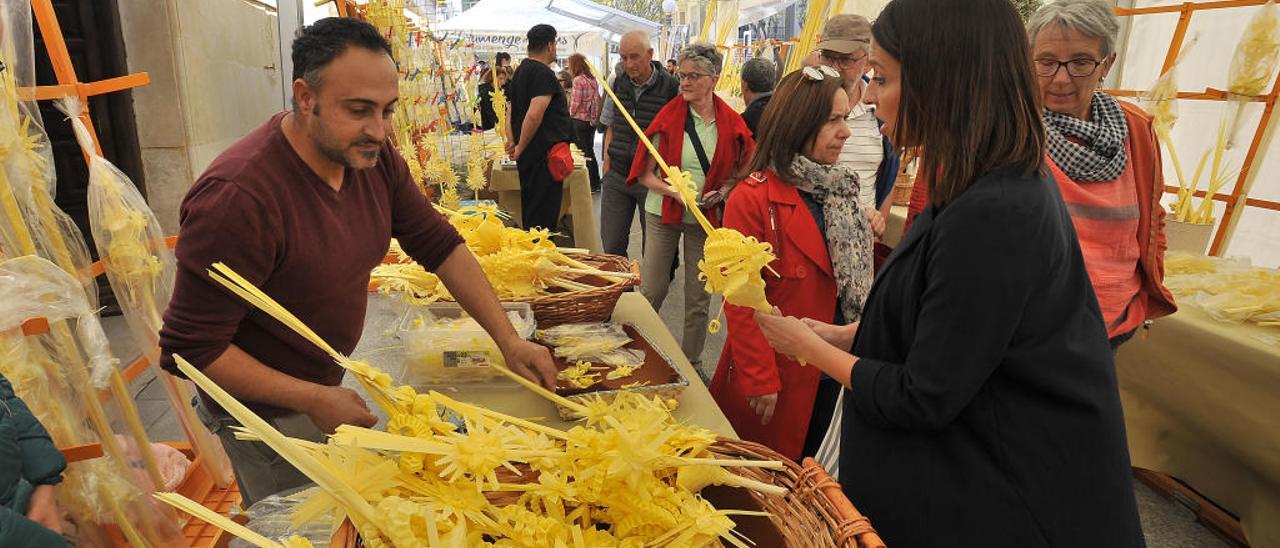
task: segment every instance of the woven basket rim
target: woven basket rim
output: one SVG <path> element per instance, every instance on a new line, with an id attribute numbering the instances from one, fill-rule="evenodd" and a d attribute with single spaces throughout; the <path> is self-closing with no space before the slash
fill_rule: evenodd
<path id="1" fill-rule="evenodd" d="M 583 290 L 575 290 L 553 293 L 531 297 L 516 297 L 503 299 L 504 302 L 526 302 L 533 305 L 574 300 L 578 300 L 584 297 L 602 296 L 614 292 L 622 292 L 628 288 L 638 284 L 639 267 L 637 261 L 621 256 L 609 254 L 588 254 L 577 256 L 577 260 L 584 262 L 590 261 L 600 263 L 600 270 L 635 274 L 636 277 L 626 278 L 606 285 Z M 609 266 L 616 267 L 610 271 Z"/>

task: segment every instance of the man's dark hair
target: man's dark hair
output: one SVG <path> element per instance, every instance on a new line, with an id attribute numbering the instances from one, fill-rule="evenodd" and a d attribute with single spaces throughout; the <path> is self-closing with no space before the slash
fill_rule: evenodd
<path id="1" fill-rule="evenodd" d="M 757 57 L 748 60 L 741 68 L 741 78 L 746 89 L 754 93 L 764 93 L 773 90 L 776 82 L 776 71 L 773 63 L 766 59 Z"/>
<path id="2" fill-rule="evenodd" d="M 330 17 L 321 19 L 310 25 L 301 28 L 296 35 L 291 48 L 291 55 L 293 66 L 292 80 L 302 79 L 310 88 L 318 88 L 320 84 L 320 71 L 351 46 L 359 47 L 376 52 L 385 52 L 388 56 L 392 56 L 391 46 L 375 27 L 365 22 L 350 18 Z M 293 98 L 293 108 L 297 110 L 297 100 Z"/>
<path id="3" fill-rule="evenodd" d="M 553 26 L 545 24 L 539 24 L 532 27 L 527 33 L 528 49 L 529 53 L 536 53 L 545 51 L 547 47 L 555 41 L 557 37 L 557 31 Z"/>
<path id="4" fill-rule="evenodd" d="M 511 60 L 511 55 L 506 52 L 498 52 L 495 57 L 495 65 L 502 66 L 504 61 L 510 64 Z"/>

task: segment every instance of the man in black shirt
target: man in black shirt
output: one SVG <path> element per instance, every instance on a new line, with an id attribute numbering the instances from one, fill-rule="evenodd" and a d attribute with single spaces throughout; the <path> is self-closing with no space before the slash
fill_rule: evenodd
<path id="1" fill-rule="evenodd" d="M 741 74 L 743 97 L 747 105 L 742 115 L 746 124 L 751 131 L 753 139 L 758 139 L 756 132 L 761 117 L 773 93 L 776 82 L 776 72 L 772 61 L 756 56 L 742 65 Z"/>
<path id="2" fill-rule="evenodd" d="M 523 227 L 527 229 L 537 228 L 556 229 L 562 198 L 563 186 L 549 173 L 547 154 L 556 143 L 572 141 L 572 132 L 567 100 L 555 73 L 548 65 L 554 62 L 557 56 L 555 27 L 539 23 L 528 31 L 528 57 L 517 68 L 510 84 L 511 115 L 509 119 L 511 139 L 506 144 L 508 154 L 516 161 L 521 183 L 521 198 Z"/>

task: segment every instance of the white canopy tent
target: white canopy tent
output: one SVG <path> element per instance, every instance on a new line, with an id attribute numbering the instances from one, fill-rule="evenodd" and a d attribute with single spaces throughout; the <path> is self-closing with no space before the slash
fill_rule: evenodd
<path id="1" fill-rule="evenodd" d="M 561 52 L 581 52 L 593 58 L 602 58 L 606 52 L 607 42 L 616 42 L 627 30 L 640 29 L 655 33 L 660 28 L 657 23 L 611 8 L 585 0 L 482 0 L 460 15 L 434 26 L 433 30 L 440 33 L 460 33 L 468 40 L 475 42 L 478 49 L 522 50 L 525 44 L 525 35 L 531 26 L 542 23 L 554 26 L 558 33 L 558 45 Z"/>
<path id="2" fill-rule="evenodd" d="M 602 29 L 592 24 L 552 12 L 542 3 L 517 0 L 482 0 L 461 14 L 433 27 L 433 31 L 443 34 L 460 34 L 467 40 L 475 43 L 477 50 L 504 50 L 514 53 L 523 52 L 526 44 L 525 34 L 534 24 L 548 24 L 557 28 L 559 49 L 563 52 L 579 52 L 601 55 L 604 49 L 604 38 Z"/>
<path id="3" fill-rule="evenodd" d="M 634 30 L 645 30 L 652 35 L 660 30 L 660 24 L 650 20 L 588 0 L 547 0 L 546 9 L 550 12 L 593 25 L 605 32 L 605 39 L 610 42 L 617 42 L 624 33 Z"/>

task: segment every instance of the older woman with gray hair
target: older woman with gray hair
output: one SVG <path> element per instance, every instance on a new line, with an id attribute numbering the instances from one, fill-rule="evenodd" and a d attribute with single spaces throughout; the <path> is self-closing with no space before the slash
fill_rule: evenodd
<path id="1" fill-rule="evenodd" d="M 1150 116 L 1135 105 L 1115 99 L 1098 88 L 1116 60 L 1115 47 L 1119 24 L 1110 2 L 1103 0 L 1061 0 L 1041 7 L 1028 21 L 1035 71 L 1041 92 L 1047 136 L 1048 164 L 1067 204 L 1113 349 L 1127 341 L 1146 320 L 1170 314 L 1177 309 L 1163 282 L 1165 249 L 1164 212 L 1160 202 L 1164 189 L 1159 145 Z"/>
<path id="2" fill-rule="evenodd" d="M 740 115 L 714 93 L 724 59 L 713 44 L 695 43 L 684 48 L 678 56 L 675 75 L 680 84 L 680 93 L 661 109 L 645 131 L 669 166 L 689 173 L 695 185 L 700 208 L 713 225 L 719 226 L 727 190 L 755 150 L 751 133 Z M 649 190 L 645 205 L 645 241 L 642 265 L 642 292 L 656 310 L 660 309 L 669 289 L 668 274 L 679 244 L 683 239 L 684 273 L 684 323 L 682 348 L 690 361 L 699 365 L 706 337 L 709 297 L 698 277 L 697 264 L 702 260 L 706 234 L 682 202 L 679 195 L 655 170 L 656 161 L 645 147 L 638 147 L 627 182 L 628 186 L 639 182 Z"/>

